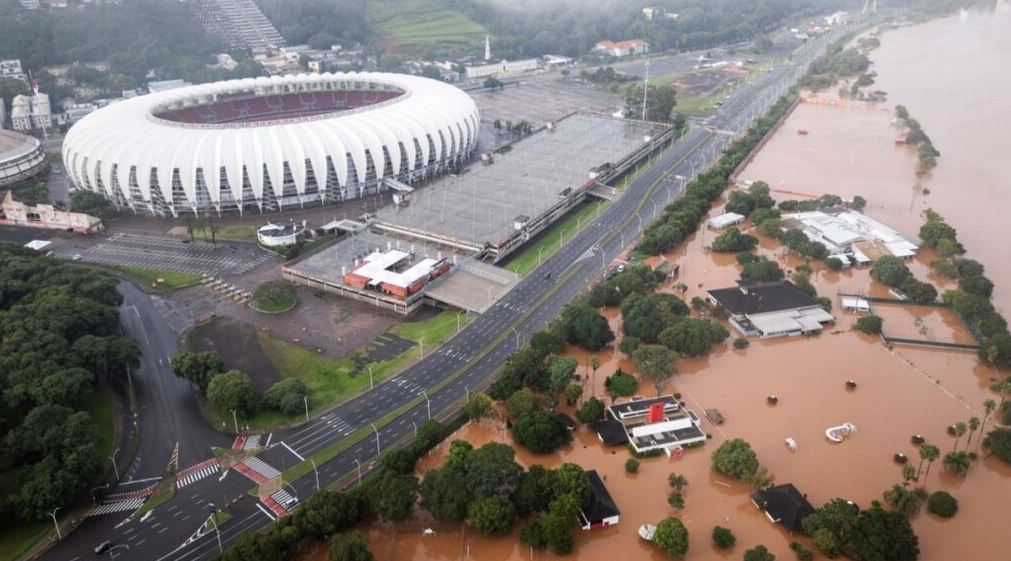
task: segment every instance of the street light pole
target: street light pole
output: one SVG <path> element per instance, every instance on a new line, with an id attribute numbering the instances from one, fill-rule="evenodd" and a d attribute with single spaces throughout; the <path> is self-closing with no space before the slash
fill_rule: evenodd
<path id="1" fill-rule="evenodd" d="M 358 484 L 360 487 L 362 478 L 361 467 L 360 461 L 356 458 L 355 457 L 355 462 L 357 466 L 358 476 Z"/>
<path id="2" fill-rule="evenodd" d="M 516 336 L 516 349 L 518 350 L 520 346 L 520 336 L 518 332 L 515 327 L 511 327 L 512 330 Z"/>
<path id="3" fill-rule="evenodd" d="M 417 439 L 418 428 L 416 422 L 412 420 L 411 422 L 414 427 L 414 438 Z"/>
<path id="4" fill-rule="evenodd" d="M 304 396 L 305 412 L 305 416 L 307 422 L 309 420 L 308 399 L 308 395 Z"/>
<path id="5" fill-rule="evenodd" d="M 366 368 L 368 368 L 370 379 L 370 389 L 374 389 L 373 373 L 371 365 L 370 365 Z"/>
<path id="6" fill-rule="evenodd" d="M 370 425 L 373 429 L 376 435 L 377 451 L 377 455 L 381 455 L 380 437 L 379 433 L 374 423 L 370 423 Z"/>
<path id="7" fill-rule="evenodd" d="M 116 453 L 120 450 L 118 448 L 107 458 L 111 461 L 117 481 L 121 478 L 119 474 L 117 465 L 114 457 Z"/>
<path id="8" fill-rule="evenodd" d="M 427 409 L 428 419 L 431 420 L 431 406 L 429 397 L 426 390 L 422 390 L 422 392 L 426 400 L 426 405 Z"/>
<path id="9" fill-rule="evenodd" d="M 237 415 L 236 410 L 232 409 L 233 417 L 233 421 L 236 435 L 237 433 L 238 435 L 239 431 L 239 430 L 237 422 Z"/>
<path id="10" fill-rule="evenodd" d="M 317 466 L 315 462 L 312 458 L 309 458 L 310 462 L 312 463 L 315 475 L 316 484 L 317 488 L 317 491 L 320 491 L 320 485 L 318 471 Z"/>
<path id="11" fill-rule="evenodd" d="M 51 517 L 53 519 L 54 525 L 56 529 L 59 540 L 62 540 L 62 535 L 57 521 L 56 514 L 61 507 L 57 507 L 54 511 L 48 513 Z"/>
<path id="12" fill-rule="evenodd" d="M 216 532 L 217 540 L 219 547 L 219 553 L 223 554 L 223 546 L 221 541 L 220 532 L 216 520 L 216 506 L 212 503 L 207 504 L 211 514 L 210 518 L 213 524 Z"/>

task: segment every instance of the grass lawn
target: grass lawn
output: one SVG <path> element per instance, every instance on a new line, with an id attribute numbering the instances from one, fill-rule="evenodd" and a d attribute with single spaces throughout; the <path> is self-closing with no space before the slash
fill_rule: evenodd
<path id="1" fill-rule="evenodd" d="M 87 396 L 83 403 L 83 409 L 89 413 L 97 434 L 96 440 L 97 452 L 103 458 L 111 454 L 115 433 L 115 409 L 112 401 L 114 397 L 109 391 L 96 391 Z M 53 528 L 51 520 L 22 523 L 5 523 L 0 526 L 0 561 L 11 561 L 32 547 L 49 531 Z M 16 471 L 8 470 L 0 473 L 0 490 L 4 490 L 4 495 L 16 485 L 18 477 Z"/>
<path id="2" fill-rule="evenodd" d="M 140 282 L 146 287 L 168 290 L 173 290 L 195 285 L 200 283 L 202 279 L 199 275 L 189 273 L 165 270 L 126 266 L 117 266 L 117 268 L 128 274 Z M 163 279 L 161 283 L 156 282 L 159 279 Z"/>
<path id="3" fill-rule="evenodd" d="M 177 486 L 173 483 L 172 485 L 168 486 L 163 490 L 149 497 L 137 511 L 137 515 L 140 516 L 159 507 L 168 502 L 173 498 Z"/>
<path id="4" fill-rule="evenodd" d="M 231 225 L 219 225 L 219 229 L 216 235 L 216 240 L 233 241 L 256 242 L 256 226 L 251 224 L 233 224 Z"/>
<path id="5" fill-rule="evenodd" d="M 372 368 L 372 379 L 377 383 L 396 373 L 418 358 L 419 352 L 417 348 L 411 348 L 388 360 L 372 362 L 360 370 L 356 369 L 354 360 L 350 357 L 335 360 L 261 332 L 257 334 L 259 343 L 275 369 L 282 378 L 295 377 L 301 380 L 309 390 L 309 409 L 312 414 L 368 389 L 369 382 L 368 366 Z M 433 349 L 456 332 L 457 314 L 451 311 L 444 311 L 426 320 L 404 323 L 391 328 L 390 332 L 403 338 L 418 342 L 423 339 L 427 348 Z M 252 429 L 263 429 L 287 424 L 298 417 L 290 417 L 278 411 L 264 410 L 249 419 L 238 419 L 241 426 L 247 425 Z M 209 409 L 217 426 L 232 427 L 234 422 L 230 411 L 223 411 L 213 406 Z"/>
<path id="6" fill-rule="evenodd" d="M 399 43 L 410 46 L 445 45 L 462 45 L 483 40 L 488 30 L 461 13 L 448 10 L 434 2 L 419 0 L 408 2 L 400 0 L 369 1 L 368 8 L 368 15 L 370 23 L 383 33 L 395 37 Z"/>
<path id="7" fill-rule="evenodd" d="M 610 202 L 605 201 L 586 204 L 567 215 L 564 219 L 538 235 L 538 240 L 512 259 L 504 268 L 524 276 L 538 266 L 538 255 L 540 251 L 540 259 L 546 259 L 561 247 L 559 232 L 563 232 L 566 239 L 571 238 L 577 231 L 577 226 L 581 228 L 589 223 L 591 218 L 596 216 L 599 204 L 601 213 Z"/>

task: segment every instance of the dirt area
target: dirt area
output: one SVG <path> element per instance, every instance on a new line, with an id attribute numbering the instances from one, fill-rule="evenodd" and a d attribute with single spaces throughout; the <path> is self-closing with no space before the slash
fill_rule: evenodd
<path id="1" fill-rule="evenodd" d="M 262 393 L 272 385 L 278 378 L 267 356 L 259 344 L 257 331 L 252 327 L 229 318 L 219 318 L 198 326 L 188 333 L 186 344 L 189 349 L 200 352 L 207 351 L 216 352 L 229 369 L 237 369 L 248 374 L 256 390 Z"/>
<path id="2" fill-rule="evenodd" d="M 712 97 L 733 83 L 746 78 L 752 69 L 744 67 L 727 67 L 720 69 L 702 69 L 674 75 L 671 83 L 681 97 Z"/>

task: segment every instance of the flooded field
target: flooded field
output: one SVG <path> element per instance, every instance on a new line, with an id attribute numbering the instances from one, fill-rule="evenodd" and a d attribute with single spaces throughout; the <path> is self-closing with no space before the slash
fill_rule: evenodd
<path id="1" fill-rule="evenodd" d="M 945 427 L 983 414 L 982 400 L 993 395 L 986 386 L 996 373 L 981 365 L 973 353 L 881 344 L 879 339 L 849 330 L 856 316 L 839 310 L 838 293 L 888 294 L 888 289 L 872 280 L 866 267 L 832 272 L 815 267 L 811 280 L 821 296 L 832 298 L 837 322 L 818 337 L 756 340 L 745 351 L 723 346 L 706 358 L 681 360 L 668 392 L 679 392 L 696 413 L 716 407 L 727 420 L 723 425 L 702 424 L 713 439 L 679 459 L 643 459 L 638 474 L 625 474 L 626 448 L 605 448 L 588 428 L 578 427 L 576 441 L 556 453 L 537 457 L 520 448 L 516 457 L 522 465 L 574 463 L 599 471 L 622 513 L 619 526 L 577 534 L 573 559 L 666 559 L 665 555 L 637 537 L 638 526 L 673 514 L 681 517 L 691 533 L 688 560 L 740 559 L 744 550 L 762 543 L 781 560 L 796 558 L 787 545 L 795 539 L 813 548 L 809 540 L 770 523 L 749 501 L 750 488 L 713 473 L 709 456 L 725 438 L 745 438 L 779 483 L 793 483 L 816 506 L 839 496 L 866 506 L 902 478 L 893 456 L 901 451 L 916 463 L 919 457 L 909 438 L 918 433 L 947 453 L 955 444 Z M 1011 90 L 1011 74 L 1000 72 L 1011 49 L 1011 17 L 974 14 L 887 32 L 873 58 L 880 88 L 889 93 L 889 104 L 872 110 L 801 104 L 742 174 L 741 179 L 768 181 L 779 200 L 826 193 L 868 198 L 867 213 L 915 240 L 925 207 L 939 210 L 957 230 L 971 257 L 984 263 L 997 285 L 995 300 L 999 309 L 1011 305 L 1011 267 L 995 240 L 1006 238 L 1006 213 L 1011 207 L 1011 186 L 1005 180 L 1006 131 L 1011 129 L 1011 115 L 1006 106 Z M 1011 468 L 993 457 L 977 460 L 965 478 L 948 475 L 938 461 L 920 482 L 928 491 L 947 490 L 960 501 L 958 516 L 946 521 L 924 511 L 913 519 L 924 561 L 963 559 L 994 561 L 1011 559 L 1011 547 L 1002 535 L 1011 509 Z M 371 549 L 378 560 L 521 560 L 554 558 L 549 552 L 527 550 L 514 537 L 486 538 L 461 525 L 438 525 L 419 512 L 411 521 L 397 527 L 376 523 L 366 528 Z M 682 265 L 679 278 L 662 286 L 688 300 L 713 288 L 731 286 L 740 274 L 733 255 L 707 252 L 716 233 L 701 231 L 666 257 Z M 971 342 L 960 322 L 944 309 L 904 306 L 879 306 L 890 335 L 956 342 Z M 931 176 L 917 180 L 915 149 L 897 145 L 889 111 L 893 104 L 905 104 L 943 154 Z M 634 372 L 633 364 L 613 347 L 595 354 L 571 348 L 566 352 L 579 360 L 586 396 L 604 396 L 604 379 L 618 368 Z M 453 436 L 478 446 L 488 441 L 512 442 L 502 423 L 469 423 Z M 686 508 L 679 513 L 667 506 L 667 476 L 673 471 L 687 477 Z M 914 274 L 943 290 L 951 284 L 929 273 L 932 252 L 922 251 L 909 265 Z M 715 550 L 709 535 L 716 524 L 733 529 L 738 543 L 730 552 Z M 789 272 L 803 262 L 783 254 L 776 242 L 762 238 L 759 252 L 775 259 Z M 826 440 L 825 429 L 846 422 L 853 423 L 858 431 L 837 445 Z M 419 474 L 440 465 L 448 441 L 419 463 Z M 620 338 L 621 317 L 617 309 L 603 310 Z M 640 383 L 639 394 L 653 395 L 652 385 Z M 797 440 L 796 453 L 784 446 L 786 437 Z M 977 451 L 981 434 L 975 433 L 968 449 Z M 593 357 L 602 363 L 595 373 L 588 367 Z M 776 406 L 767 405 L 769 394 L 780 398 Z M 326 560 L 325 547 L 310 557 Z"/>

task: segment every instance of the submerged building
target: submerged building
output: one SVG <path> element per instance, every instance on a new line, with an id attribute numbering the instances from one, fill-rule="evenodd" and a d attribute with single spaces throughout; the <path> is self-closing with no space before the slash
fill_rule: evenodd
<path id="1" fill-rule="evenodd" d="M 746 284 L 742 283 L 735 287 L 716 289 L 708 291 L 711 301 L 726 313 L 732 326 L 744 336 L 756 336 L 764 338 L 808 334 L 820 332 L 825 324 L 833 323 L 836 319 L 821 306 L 817 299 L 788 281 L 778 281 L 754 284 Z"/>

